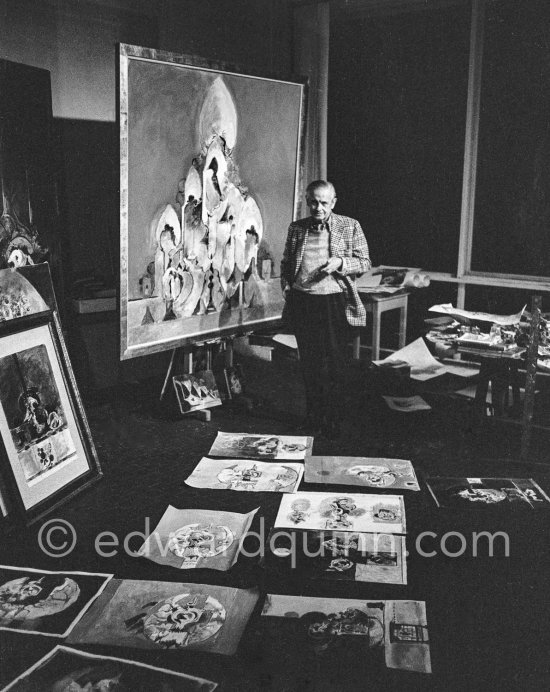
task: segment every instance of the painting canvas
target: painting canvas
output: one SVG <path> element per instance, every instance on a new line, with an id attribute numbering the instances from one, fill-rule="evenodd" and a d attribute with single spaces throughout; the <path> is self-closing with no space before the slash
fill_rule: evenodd
<path id="1" fill-rule="evenodd" d="M 438 507 L 471 509 L 483 511 L 506 511 L 540 509 L 550 509 L 550 498 L 533 479 L 497 478 L 454 478 L 434 477 L 426 480 L 427 486 Z"/>
<path id="2" fill-rule="evenodd" d="M 54 572 L 29 568 L 12 567 L 2 565 L 0 569 L 0 629 L 48 636 L 65 637 L 94 600 L 105 588 L 112 575 L 81 572 Z"/>
<path id="3" fill-rule="evenodd" d="M 211 459 L 203 457 L 186 481 L 187 485 L 200 488 L 257 492 L 273 492 L 294 493 L 299 485 L 303 474 L 303 465 L 299 463 L 279 463 L 229 459 Z"/>
<path id="4" fill-rule="evenodd" d="M 241 544 L 244 539 L 257 510 L 244 514 L 212 510 L 178 509 L 170 505 L 166 510 L 159 523 L 140 549 L 139 554 L 159 564 L 182 569 L 204 568 L 222 570 L 229 570 L 236 562 Z"/>
<path id="5" fill-rule="evenodd" d="M 222 404 L 220 396 L 214 376 L 212 371 L 203 371 L 193 374 L 188 374 L 178 375 L 173 377 L 173 384 L 181 413 L 187 413 L 217 406 Z"/>
<path id="6" fill-rule="evenodd" d="M 53 689 L 57 692 L 71 692 L 75 690 L 117 690 L 117 692 L 211 692 L 216 689 L 217 683 L 185 674 L 125 659 L 109 656 L 99 656 L 59 645 L 41 659 L 5 688 L 4 692 L 40 692 Z"/>
<path id="7" fill-rule="evenodd" d="M 96 455 L 74 380 L 56 314 L 46 313 L 25 320 L 12 320 L 5 323 L 0 334 L 0 430 L 5 458 L 3 471 L 5 480 L 11 484 L 15 503 L 29 522 L 101 475 Z M 28 328 L 19 328 L 23 321 Z"/>
<path id="8" fill-rule="evenodd" d="M 360 486 L 381 489 L 388 488 L 395 490 L 420 490 L 414 469 L 410 461 L 397 459 L 358 457 L 324 456 L 311 456 L 306 459 L 305 466 L 305 481 L 311 483 L 317 483 Z"/>
<path id="9" fill-rule="evenodd" d="M 56 304 L 50 277 L 48 265 L 44 263 L 37 265 L 31 265 L 17 269 L 11 268 L 0 270 L 0 322 L 6 321 L 46 311 L 50 309 L 56 309 Z M 44 295 L 40 288 L 40 278 L 48 279 L 44 282 L 46 291 L 50 295 Z M 51 293 L 47 291 L 47 287 L 51 287 Z"/>
<path id="10" fill-rule="evenodd" d="M 242 634 L 258 598 L 258 592 L 253 589 L 244 590 L 212 585 L 130 580 L 112 580 L 102 595 L 73 631 L 68 641 L 75 644 L 97 644 L 163 651 L 197 650 L 230 655 L 235 653 Z"/>
<path id="11" fill-rule="evenodd" d="M 275 527 L 321 530 L 331 530 L 376 533 L 380 532 L 401 534 L 406 533 L 405 509 L 402 496 L 388 495 L 303 492 L 283 496 L 275 523 Z"/>
<path id="12" fill-rule="evenodd" d="M 209 454 L 213 456 L 226 457 L 246 458 L 264 460 L 268 459 L 303 460 L 311 452 L 313 438 L 306 436 L 289 436 L 262 434 L 233 433 L 219 432 L 210 450 Z"/>
<path id="13" fill-rule="evenodd" d="M 263 78 L 197 58 L 126 45 L 120 45 L 121 232 L 121 357 L 127 359 L 213 336 L 239 333 L 280 319 L 283 303 L 278 275 L 288 224 L 300 214 L 301 184 L 300 176 L 305 112 L 305 80 Z"/>
<path id="14" fill-rule="evenodd" d="M 305 531 L 287 530 L 281 531 L 274 529 L 269 536 L 267 562 L 269 571 L 277 573 L 285 580 L 296 579 L 302 583 L 310 579 L 387 583 L 403 585 L 407 583 L 405 544 L 405 536 L 383 533 L 377 534 L 328 531 Z"/>
<path id="15" fill-rule="evenodd" d="M 429 639 L 424 602 L 399 600 L 373 601 L 330 598 L 305 597 L 268 594 L 262 612 L 267 637 L 273 642 L 284 641 L 288 648 L 288 642 L 292 641 L 301 658 L 301 666 L 307 666 L 313 659 L 318 666 L 330 668 L 337 660 L 339 669 L 349 671 L 351 676 L 358 673 L 358 679 L 369 680 L 369 671 L 377 664 L 398 669 L 431 674 Z"/>

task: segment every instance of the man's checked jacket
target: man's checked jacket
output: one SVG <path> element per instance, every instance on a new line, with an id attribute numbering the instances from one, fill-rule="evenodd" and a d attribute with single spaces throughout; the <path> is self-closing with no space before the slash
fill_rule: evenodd
<path id="1" fill-rule="evenodd" d="M 346 295 L 346 316 L 350 325 L 357 327 L 366 325 L 366 310 L 358 294 L 355 282 L 355 276 L 363 273 L 371 267 L 368 245 L 358 220 L 332 213 L 328 220 L 330 236 L 330 256 L 342 257 L 343 263 L 341 270 L 333 274 Z M 287 239 L 281 265 L 281 282 L 283 290 L 287 287 L 291 287 L 300 268 L 309 231 L 317 223 L 311 217 L 290 223 Z"/>

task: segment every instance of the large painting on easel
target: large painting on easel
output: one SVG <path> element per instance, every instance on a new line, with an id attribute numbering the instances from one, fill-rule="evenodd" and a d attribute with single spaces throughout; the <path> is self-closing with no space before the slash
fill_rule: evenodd
<path id="1" fill-rule="evenodd" d="M 278 275 L 288 224 L 299 215 L 302 183 L 300 176 L 305 104 L 305 81 L 257 77 L 199 59 L 121 44 L 120 51 L 121 205 L 121 358 L 129 358 L 219 336 L 240 333 L 276 321 L 281 315 L 283 303 Z"/>

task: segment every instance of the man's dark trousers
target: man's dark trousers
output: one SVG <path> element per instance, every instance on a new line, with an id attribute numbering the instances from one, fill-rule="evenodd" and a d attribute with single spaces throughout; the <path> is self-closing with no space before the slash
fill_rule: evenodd
<path id="1" fill-rule="evenodd" d="M 324 295 L 309 294 L 292 288 L 287 298 L 287 308 L 297 341 L 303 378 L 305 386 L 307 416 L 308 422 L 321 425 L 337 423 L 343 418 L 343 381 L 350 335 L 350 328 L 345 315 L 345 297 L 343 292 Z"/>

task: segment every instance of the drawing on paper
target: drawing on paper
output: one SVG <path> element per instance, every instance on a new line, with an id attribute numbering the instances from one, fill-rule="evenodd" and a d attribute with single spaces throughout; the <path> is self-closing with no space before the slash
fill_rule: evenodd
<path id="1" fill-rule="evenodd" d="M 0 628 L 50 636 L 65 636 L 88 606 L 105 587 L 111 575 L 77 572 L 52 572 L 27 568 L 0 566 Z"/>
<path id="2" fill-rule="evenodd" d="M 311 456 L 305 460 L 305 478 L 306 482 L 342 485 L 349 485 L 366 486 L 376 488 L 384 488 L 416 490 L 420 489 L 412 463 L 408 460 L 381 458 L 328 456 Z"/>
<path id="3" fill-rule="evenodd" d="M 366 665 L 366 672 L 376 660 L 388 667 L 427 673 L 431 672 L 429 637 L 426 618 L 425 603 L 418 601 L 368 601 L 344 599 L 275 595 L 268 594 L 261 616 L 266 618 L 268 636 L 275 641 L 286 633 L 285 642 L 292 634 L 296 640 L 296 648 L 302 659 L 313 658 L 322 666 L 324 660 L 330 665 L 334 660 L 333 655 L 337 656 L 340 663 L 351 662 L 356 666 Z"/>
<path id="4" fill-rule="evenodd" d="M 298 492 L 291 495 L 286 495 L 282 498 L 277 517 L 275 521 L 275 527 L 284 527 L 317 530 L 330 530 L 378 533 L 405 533 L 405 514 L 402 496 L 392 495 L 320 493 L 316 492 Z"/>
<path id="5" fill-rule="evenodd" d="M 104 592 L 72 632 L 69 643 L 90 643 L 144 649 L 162 649 L 172 651 L 190 649 L 230 655 L 234 653 L 258 597 L 257 591 L 253 589 L 246 590 L 213 585 L 133 580 L 112 580 Z"/>
<path id="6" fill-rule="evenodd" d="M 270 536 L 268 562 L 271 570 L 277 570 L 283 578 L 296 580 L 321 579 L 345 581 L 363 581 L 385 583 L 406 584 L 405 538 L 399 535 L 343 532 L 331 531 L 280 531 L 273 529 Z"/>
<path id="7" fill-rule="evenodd" d="M 480 509 L 509 509 L 524 508 L 528 509 L 549 508 L 550 498 L 534 480 L 530 479 L 498 478 L 449 478 L 435 477 L 427 479 L 426 483 L 437 505 L 441 507 L 460 507 Z"/>
<path id="8" fill-rule="evenodd" d="M 230 457 L 260 459 L 276 459 L 303 460 L 310 449 L 312 444 L 312 438 L 303 436 L 257 435 L 252 435 L 245 433 L 232 433 L 218 432 L 216 439 L 210 450 L 209 454 L 220 457 Z"/>
<path id="9" fill-rule="evenodd" d="M 173 384 L 181 413 L 188 413 L 192 411 L 205 409 L 220 405 L 222 403 L 212 371 L 203 371 L 193 375 L 189 374 L 173 376 Z"/>
<path id="10" fill-rule="evenodd" d="M 211 692 L 217 687 L 216 683 L 207 680 L 134 661 L 108 656 L 100 656 L 62 646 L 57 646 L 5 688 L 6 692 L 36 692 L 44 690 L 55 692 L 72 692 L 84 690 L 88 692 L 104 692 L 108 690 L 121 692 Z"/>
<path id="11" fill-rule="evenodd" d="M 291 493 L 295 491 L 299 484 L 303 474 L 303 465 L 298 463 L 276 464 L 269 462 L 240 461 L 236 463 L 232 460 L 228 460 L 203 458 L 185 482 L 194 487 L 216 489 L 225 489 L 254 492 L 276 492 Z"/>
<path id="12" fill-rule="evenodd" d="M 205 510 L 186 509 L 182 510 L 169 506 L 157 526 L 139 550 L 139 554 L 159 564 L 171 566 L 180 569 L 206 568 L 222 570 L 228 570 L 237 560 L 241 539 L 246 535 L 255 514 L 256 510 L 246 514 Z"/>

